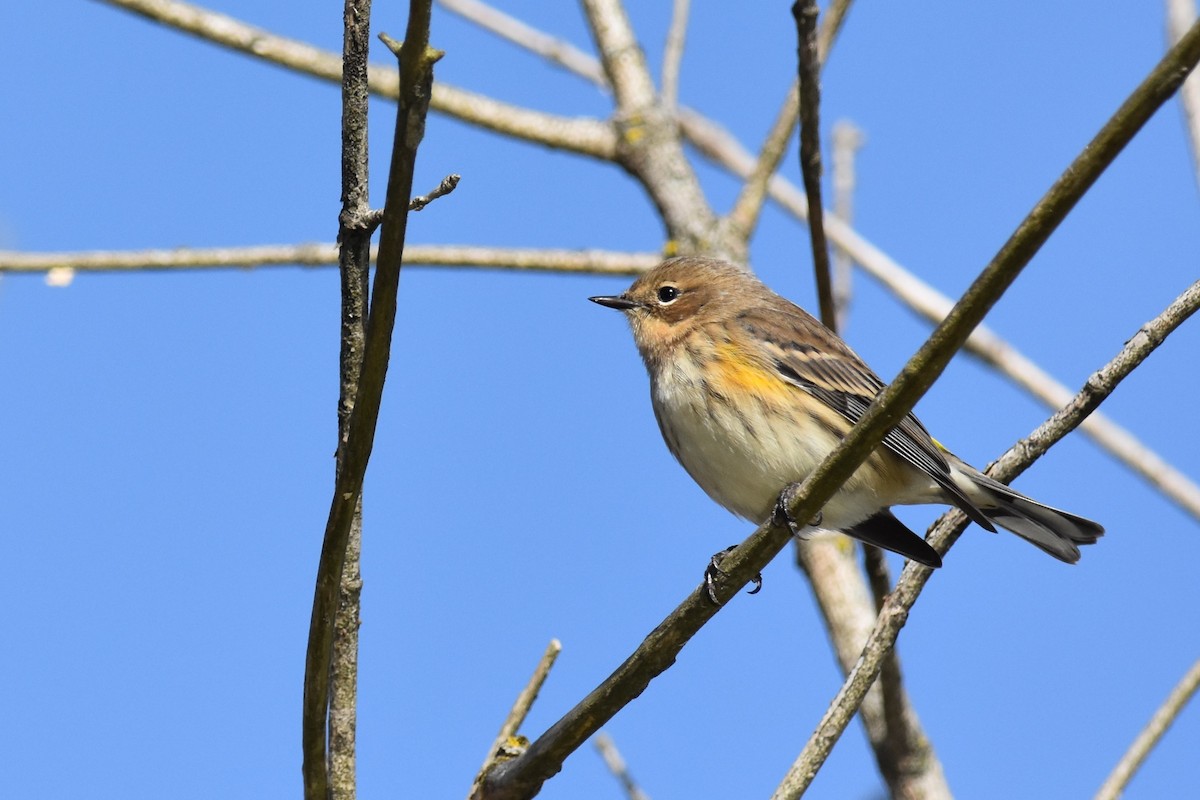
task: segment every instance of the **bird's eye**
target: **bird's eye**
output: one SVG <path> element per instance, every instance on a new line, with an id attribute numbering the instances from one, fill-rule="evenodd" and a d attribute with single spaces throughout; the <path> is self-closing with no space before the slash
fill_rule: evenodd
<path id="1" fill-rule="evenodd" d="M 679 289 L 672 285 L 664 285 L 658 289 L 657 296 L 659 302 L 665 305 L 673 302 L 679 297 L 681 293 Z"/>

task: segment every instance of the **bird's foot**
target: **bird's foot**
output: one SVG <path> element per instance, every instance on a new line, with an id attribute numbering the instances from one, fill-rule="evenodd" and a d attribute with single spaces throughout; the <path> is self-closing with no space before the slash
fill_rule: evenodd
<path id="1" fill-rule="evenodd" d="M 823 514 L 819 511 L 806 526 L 800 525 L 792 516 L 790 508 L 800 487 L 800 483 L 791 483 L 782 490 L 776 502 L 773 514 L 773 521 L 777 524 L 785 525 L 795 538 L 804 538 L 802 531 L 804 527 L 819 527 L 823 520 Z"/>
<path id="2" fill-rule="evenodd" d="M 737 545 L 733 545 L 713 555 L 704 573 L 704 580 L 706 592 L 711 602 L 715 605 L 721 605 L 716 594 L 717 582 L 726 578 L 728 574 L 719 566 L 725 556 L 736 549 Z M 754 587 L 748 594 L 756 594 L 762 589 L 762 577 L 760 573 L 755 575 L 753 579 Z"/>

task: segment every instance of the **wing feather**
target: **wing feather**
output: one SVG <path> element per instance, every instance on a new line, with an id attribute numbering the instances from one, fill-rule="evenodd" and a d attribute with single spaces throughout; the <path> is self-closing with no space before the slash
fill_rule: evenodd
<path id="1" fill-rule="evenodd" d="M 848 346 L 801 308 L 782 300 L 787 305 L 742 312 L 737 321 L 762 349 L 761 355 L 782 379 L 818 399 L 839 413 L 852 425 L 861 419 L 872 400 L 886 386 Z M 884 437 L 883 444 L 892 452 L 936 482 L 970 518 L 987 529 L 994 531 L 994 527 L 951 478 L 950 467 L 941 450 L 918 419 L 910 413 Z"/>

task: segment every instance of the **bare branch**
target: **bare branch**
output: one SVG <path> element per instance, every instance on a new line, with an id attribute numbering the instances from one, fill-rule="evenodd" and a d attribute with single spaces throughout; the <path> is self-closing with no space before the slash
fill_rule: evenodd
<path id="1" fill-rule="evenodd" d="M 346 0 L 344 7 L 342 95 L 342 210 L 339 216 L 339 265 L 341 289 L 341 339 L 339 366 L 338 439 L 340 445 L 347 432 L 364 356 L 369 289 L 370 243 L 373 228 L 358 224 L 369 209 L 368 133 L 368 66 L 371 0 Z M 356 752 L 358 649 L 360 620 L 362 503 L 360 498 L 353 512 L 338 589 L 331 654 L 328 722 L 329 778 L 331 797 L 335 800 L 354 800 L 356 793 Z M 344 454 L 339 446 L 335 472 L 335 484 L 344 468 Z"/>
<path id="2" fill-rule="evenodd" d="M 358 387 L 337 455 L 342 468 L 338 472 L 318 567 L 305 668 L 303 714 L 303 770 L 306 800 L 327 800 L 329 789 L 326 732 L 334 625 L 350 533 L 372 447 L 387 368 L 395 319 L 400 270 L 417 149 L 423 135 L 432 81 L 432 65 L 442 54 L 429 48 L 430 0 L 411 0 L 405 42 L 398 54 L 401 85 L 378 262 L 373 284 Z"/>
<path id="3" fill-rule="evenodd" d="M 262 30 L 233 18 L 176 0 L 102 0 L 112 5 L 120 7 L 201 38 L 297 71 L 336 82 L 341 80 L 341 62 L 338 54 Z M 604 160 L 612 160 L 616 151 L 616 137 L 610 125 L 599 120 L 584 118 L 569 118 L 523 108 L 439 83 L 433 87 L 430 108 L 484 128 L 520 139 Z M 393 99 L 398 98 L 399 84 L 394 68 L 375 65 L 368 68 L 371 92 Z"/>
<path id="4" fill-rule="evenodd" d="M 516 756 L 521 748 L 513 748 L 510 741 L 517 733 L 524 722 L 562 648 L 561 641 L 552 638 L 545 650 L 527 684 L 518 695 L 493 742 L 473 784 L 470 797 L 475 797 L 481 782 L 494 765 L 500 761 L 509 759 Z"/>
<path id="5" fill-rule="evenodd" d="M 1190 700 L 1200 686 L 1200 660 L 1197 660 L 1189 669 L 1126 752 L 1095 796 L 1095 800 L 1118 800 L 1135 773 Z"/>
<path id="6" fill-rule="evenodd" d="M 1184 83 L 1179 92 L 1180 106 L 1186 128 L 1190 136 L 1190 149 L 1198 185 L 1200 188 L 1200 75 L 1193 73 Z M 1165 0 L 1167 16 L 1167 32 L 1168 46 L 1175 44 L 1195 22 L 1197 14 L 1194 0 Z"/>
<path id="7" fill-rule="evenodd" d="M 633 779 L 628 770 L 625 762 L 611 738 L 603 732 L 599 732 L 595 737 L 594 746 L 601 756 L 609 770 L 619 782 L 629 800 L 649 800 L 648 796 L 643 792 Z"/>
<path id="8" fill-rule="evenodd" d="M 46 272 L 57 269 L 69 269 L 87 272 L 249 268 L 260 266 L 332 266 L 338 261 L 338 245 L 313 243 L 297 245 L 272 245 L 226 248 L 181 248 L 169 250 L 95 251 L 44 253 L 0 251 L 0 272 L 23 273 Z M 447 266 L 632 276 L 649 270 L 663 259 L 660 253 L 524 248 L 507 248 L 449 245 L 438 246 L 412 245 L 405 248 L 405 264 L 412 266 Z M 371 259 L 375 260 L 378 248 L 372 248 Z"/>
<path id="9" fill-rule="evenodd" d="M 1200 520 L 1200 487 L 1165 461 L 1126 430 L 1101 414 L 1095 414 L 1083 423 L 1081 430 L 1107 451 L 1195 518 Z M 952 301 L 905 269 L 884 252 L 834 216 L 829 216 L 825 227 L 831 241 L 845 249 L 864 270 L 882 283 L 914 311 L 937 325 L 948 314 Z M 965 349 L 1006 376 L 1051 408 L 1058 408 L 1070 399 L 1072 393 L 986 326 L 980 326 L 972 334 Z M 743 178 L 751 174 L 756 161 L 731 134 L 699 115 L 681 110 L 681 122 L 690 140 L 703 154 Z M 769 195 L 799 219 L 807 219 L 807 203 L 797 186 L 776 175 L 769 182 Z"/>
<path id="10" fill-rule="evenodd" d="M 575 47 L 566 41 L 543 32 L 479 0 L 437 0 L 438 4 L 483 28 L 527 50 L 544 58 L 548 61 L 590 81 L 605 92 L 610 89 L 601 64 L 589 54 Z"/>
<path id="11" fill-rule="evenodd" d="M 672 114 L 678 105 L 678 93 L 680 69 L 685 45 L 690 9 L 690 0 L 674 0 L 671 23 L 669 28 L 664 50 L 662 73 L 662 95 L 664 105 Z"/>
<path id="12" fill-rule="evenodd" d="M 799 61 L 798 72 L 800 107 L 800 163 L 809 211 L 809 227 L 820 318 L 825 326 L 836 331 L 837 322 L 831 286 L 829 251 L 824 228 L 821 183 L 822 166 L 820 148 L 819 117 L 820 92 L 819 83 L 820 64 L 817 53 L 816 36 L 817 9 L 816 0 L 796 0 L 792 7 L 792 13 L 796 23 L 799 46 Z"/>
<path id="13" fill-rule="evenodd" d="M 855 157 L 858 149 L 863 145 L 865 138 L 861 131 L 848 121 L 837 121 L 832 128 L 832 160 L 833 208 L 832 215 L 848 226 L 853 224 L 853 198 L 856 185 Z M 838 330 L 844 336 L 848 322 L 852 293 L 852 258 L 842 246 L 835 246 L 833 254 L 833 274 L 832 287 Z"/>

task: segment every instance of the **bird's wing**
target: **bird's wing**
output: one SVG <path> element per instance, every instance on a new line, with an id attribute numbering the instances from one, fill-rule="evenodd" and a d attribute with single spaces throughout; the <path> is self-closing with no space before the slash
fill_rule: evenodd
<path id="1" fill-rule="evenodd" d="M 747 314 L 737 319 L 762 349 L 761 355 L 782 379 L 815 397 L 840 414 L 852 425 L 861 418 L 872 401 L 885 385 L 845 343 L 803 310 L 790 304 L 785 308 L 764 310 L 761 314 Z M 950 467 L 942 451 L 916 417 L 910 413 L 884 437 L 883 443 L 889 450 L 936 482 L 970 518 L 989 530 L 995 530 L 993 526 L 950 477 Z"/>

